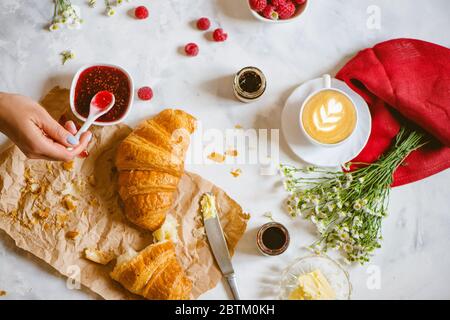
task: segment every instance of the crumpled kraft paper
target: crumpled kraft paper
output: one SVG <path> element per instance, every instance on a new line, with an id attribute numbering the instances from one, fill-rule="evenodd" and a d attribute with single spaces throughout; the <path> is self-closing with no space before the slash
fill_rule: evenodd
<path id="1" fill-rule="evenodd" d="M 116 183 L 117 173 L 114 166 L 114 159 L 117 146 L 132 130 L 123 124 L 114 126 L 96 127 L 92 129 L 94 137 L 89 147 L 89 156 L 84 159 L 79 158 L 74 160 L 73 164 L 27 159 L 16 146 L 11 147 L 0 154 L 0 228 L 12 237 L 18 247 L 30 252 L 46 262 L 62 274 L 80 282 L 94 292 L 106 299 L 138 299 L 109 277 L 109 273 L 115 264 L 114 260 L 105 266 L 86 260 L 83 256 L 84 248 L 94 248 L 120 256 L 128 247 L 140 251 L 153 241 L 150 233 L 131 224 L 123 215 Z M 169 213 L 177 219 L 179 240 L 176 246 L 177 255 L 188 276 L 193 282 L 192 298 L 196 298 L 206 291 L 216 286 L 221 278 L 221 274 L 214 260 L 204 233 L 203 224 L 199 209 L 199 199 L 204 192 L 213 192 L 216 196 L 219 215 L 231 253 L 245 230 L 249 216 L 242 211 L 241 207 L 222 190 L 195 174 L 186 172 L 180 182 L 175 203 Z M 41 102 L 56 120 L 68 110 L 69 94 L 68 90 L 54 87 Z"/>

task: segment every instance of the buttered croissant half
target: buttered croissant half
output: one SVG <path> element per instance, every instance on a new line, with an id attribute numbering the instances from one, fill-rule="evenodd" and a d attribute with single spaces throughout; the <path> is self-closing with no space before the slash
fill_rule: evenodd
<path id="1" fill-rule="evenodd" d="M 180 178 L 184 171 L 184 158 L 190 142 L 190 135 L 195 130 L 196 122 L 194 117 L 180 110 L 166 109 L 153 118 L 143 122 L 122 142 L 118 149 L 116 160 L 116 165 L 119 171 L 119 193 L 124 203 L 125 209 L 125 214 L 130 221 L 143 228 L 153 231 L 161 227 L 164 222 L 166 214 L 173 202 L 173 197 Z"/>
<path id="2" fill-rule="evenodd" d="M 112 278 L 120 283 L 131 292 L 152 300 L 185 300 L 189 298 L 192 287 L 192 283 L 186 276 L 176 257 L 174 245 L 172 241 L 166 241 L 150 245 L 139 253 L 128 253 L 119 257 L 116 265 L 111 274 Z"/>

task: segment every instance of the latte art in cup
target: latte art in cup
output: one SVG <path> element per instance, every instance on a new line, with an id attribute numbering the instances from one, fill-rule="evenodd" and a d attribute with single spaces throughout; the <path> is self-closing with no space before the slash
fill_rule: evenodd
<path id="1" fill-rule="evenodd" d="M 319 92 L 308 99 L 304 106 L 301 119 L 303 127 L 307 134 L 314 140 L 323 144 L 337 144 L 347 139 L 353 132 L 356 126 L 357 118 L 356 110 L 352 101 L 344 94 L 336 90 L 328 89 Z"/>

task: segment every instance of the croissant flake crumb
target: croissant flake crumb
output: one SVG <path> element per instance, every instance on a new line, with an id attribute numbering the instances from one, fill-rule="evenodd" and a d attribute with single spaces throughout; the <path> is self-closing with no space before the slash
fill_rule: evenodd
<path id="1" fill-rule="evenodd" d="M 238 151 L 235 149 L 229 149 L 231 150 L 227 150 L 225 154 L 228 156 L 233 157 L 237 157 L 238 155 Z"/>
<path id="2" fill-rule="evenodd" d="M 225 156 L 221 154 L 216 152 L 212 152 L 212 153 L 208 155 L 208 159 L 209 159 L 215 162 L 219 163 L 223 163 L 225 160 L 226 159 Z"/>
<path id="3" fill-rule="evenodd" d="M 0 290 L 0 296 L 5 296 L 7 293 L 5 290 Z"/>
<path id="4" fill-rule="evenodd" d="M 64 162 L 62 165 L 64 169 L 64 170 L 69 171 L 71 171 L 74 167 L 74 161 L 72 160 L 73 161 Z"/>
<path id="5" fill-rule="evenodd" d="M 66 238 L 72 240 L 74 240 L 77 236 L 78 238 L 79 232 L 75 230 L 76 231 L 70 231 L 66 232 Z"/>
<path id="6" fill-rule="evenodd" d="M 36 217 L 39 219 L 46 219 L 49 215 L 50 210 L 48 207 L 44 209 L 41 209 L 35 212 L 34 215 Z"/>
<path id="7" fill-rule="evenodd" d="M 236 178 L 240 176 L 242 174 L 242 170 L 238 168 L 238 169 L 233 170 L 230 172 L 232 176 Z"/>
<path id="8" fill-rule="evenodd" d="M 106 252 L 101 250 L 90 248 L 85 248 L 84 251 L 84 258 L 93 262 L 104 265 L 108 264 L 113 258 L 114 260 L 114 254 L 109 252 Z"/>
<path id="9" fill-rule="evenodd" d="M 56 216 L 56 225 L 59 227 L 63 228 L 68 220 L 69 218 L 69 216 L 67 214 L 59 213 Z"/>
<path id="10" fill-rule="evenodd" d="M 233 127 L 236 129 L 243 129 L 243 126 L 239 124 L 237 124 Z"/>
<path id="11" fill-rule="evenodd" d="M 15 220 L 17 218 L 18 214 L 18 213 L 17 209 L 13 209 L 10 213 L 11 218 Z"/>
<path id="12" fill-rule="evenodd" d="M 40 193 L 41 189 L 41 186 L 37 183 L 33 183 L 28 187 L 30 187 L 30 191 L 35 194 Z"/>
<path id="13" fill-rule="evenodd" d="M 65 195 L 63 198 L 63 204 L 66 209 L 70 211 L 74 210 L 76 208 L 75 203 L 70 195 Z"/>

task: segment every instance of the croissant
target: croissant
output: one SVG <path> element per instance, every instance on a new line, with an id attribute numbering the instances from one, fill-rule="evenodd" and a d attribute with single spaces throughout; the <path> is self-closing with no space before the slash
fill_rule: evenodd
<path id="1" fill-rule="evenodd" d="M 110 274 L 112 278 L 120 283 L 131 292 L 153 300 L 185 300 L 189 298 L 192 287 L 192 283 L 186 276 L 176 257 L 174 245 L 172 241 L 166 241 L 150 245 L 140 252 L 131 257 L 123 256 L 119 257 L 116 266 Z"/>
<path id="2" fill-rule="evenodd" d="M 128 219 L 140 227 L 153 231 L 161 227 L 165 219 L 166 213 L 170 208 L 173 202 L 173 197 L 180 178 L 184 171 L 184 158 L 190 142 L 190 135 L 195 130 L 196 122 L 195 118 L 181 110 L 166 109 L 153 118 L 143 122 L 121 143 L 118 149 L 116 159 L 116 166 L 119 172 L 118 184 L 120 196 L 124 203 L 124 212 Z"/>

